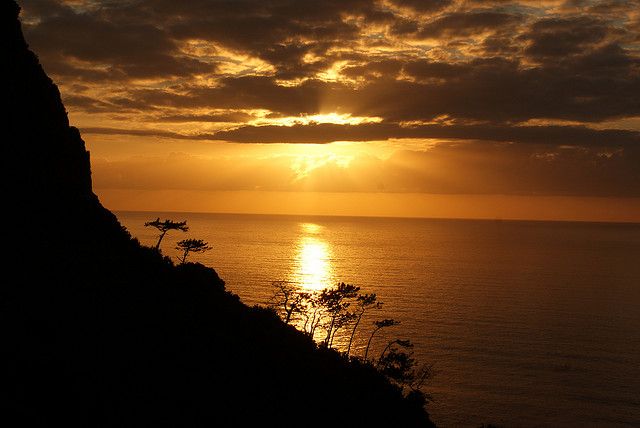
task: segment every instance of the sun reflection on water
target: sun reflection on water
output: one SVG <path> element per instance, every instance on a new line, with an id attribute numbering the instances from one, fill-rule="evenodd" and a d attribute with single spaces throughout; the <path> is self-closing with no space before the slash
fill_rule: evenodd
<path id="1" fill-rule="evenodd" d="M 304 233 L 309 234 L 313 234 L 315 235 L 321 233 L 323 226 L 313 223 L 302 223 L 301 222 L 300 227 Z"/>
<path id="2" fill-rule="evenodd" d="M 331 253 L 330 246 L 319 237 L 323 227 L 312 223 L 302 223 L 300 226 L 303 233 L 298 239 L 294 270 L 292 280 L 296 283 L 303 289 L 309 291 L 318 291 L 330 286 L 333 280 L 333 271 L 331 263 Z"/>

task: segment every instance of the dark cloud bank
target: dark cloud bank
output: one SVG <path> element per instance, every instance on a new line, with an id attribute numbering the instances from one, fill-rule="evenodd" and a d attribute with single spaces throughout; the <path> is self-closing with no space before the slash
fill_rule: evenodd
<path id="1" fill-rule="evenodd" d="M 624 175 L 601 172 L 598 183 L 585 182 L 585 193 L 640 196 L 640 125 L 632 119 L 640 117 L 640 1 L 417 1 L 409 0 L 373 1 L 353 0 L 304 2 L 291 0 L 256 1 L 193 1 L 153 0 L 105 2 L 39 0 L 22 2 L 27 38 L 49 71 L 62 85 L 68 106 L 78 111 L 122 115 L 122 126 L 91 127 L 90 132 L 241 142 L 246 143 L 360 141 L 405 138 L 459 139 L 480 142 L 538 145 L 551 153 L 564 146 L 574 147 L 574 157 L 552 156 L 547 159 L 559 172 L 564 168 L 592 171 L 594 159 L 625 161 Z M 250 123 L 254 110 L 266 111 L 268 118 L 311 115 L 332 112 L 380 118 L 381 122 L 355 125 L 315 124 L 288 127 Z M 161 127 L 170 122 L 229 124 L 208 132 L 178 132 Z M 562 193 L 564 176 L 560 172 L 544 186 L 548 193 Z M 131 128 L 129 114 L 146 123 L 145 130 Z"/>

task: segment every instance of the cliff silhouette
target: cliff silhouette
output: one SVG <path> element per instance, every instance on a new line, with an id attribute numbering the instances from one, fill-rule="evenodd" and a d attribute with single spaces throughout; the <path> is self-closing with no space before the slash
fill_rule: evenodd
<path id="1" fill-rule="evenodd" d="M 2 305 L 3 354 L 8 358 L 4 366 L 5 415 L 22 426 L 78 425 L 89 426 L 318 426 L 433 426 L 421 403 L 404 397 L 399 389 L 371 367 L 349 361 L 332 351 L 318 349 L 308 337 L 283 323 L 269 310 L 247 307 L 224 288 L 224 283 L 213 269 L 197 264 L 175 265 L 157 251 L 141 246 L 100 203 L 92 190 L 89 154 L 77 129 L 70 126 L 58 90 L 25 42 L 18 19 L 19 7 L 12 1 L 3 0 L 0 12 L 2 45 L 9 82 L 4 82 L 4 148 L 5 248 Z"/>

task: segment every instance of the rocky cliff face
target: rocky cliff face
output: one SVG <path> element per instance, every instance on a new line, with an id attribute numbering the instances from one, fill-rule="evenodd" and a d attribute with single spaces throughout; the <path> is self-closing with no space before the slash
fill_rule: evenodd
<path id="1" fill-rule="evenodd" d="M 224 291 L 224 284 L 213 269 L 193 264 L 175 266 L 155 250 L 139 246 L 100 203 L 91 190 L 89 157 L 78 131 L 70 126 L 56 86 L 47 77 L 22 36 L 15 2 L 4 0 L 0 4 L 0 34 L 8 79 L 2 99 L 5 109 L 3 148 L 4 162 L 5 242 L 10 254 L 3 258 L 4 276 L 0 290 L 0 325 L 3 342 L 3 389 L 8 393 L 3 403 L 9 409 L 4 418 L 15 417 L 24 426 L 80 425 L 85 426 L 291 426 L 327 424 L 337 426 L 391 425 L 396 426 L 431 426 L 421 404 L 407 399 L 371 367 L 351 363 L 333 352 L 319 350 L 309 338 L 289 327 L 268 311 L 244 306 L 235 296 Z"/>
<path id="2" fill-rule="evenodd" d="M 0 5 L 0 23 L 4 74 L 8 79 L 4 84 L 5 91 L 1 97 L 5 122 L 3 127 L 4 195 L 7 207 L 17 214 L 11 216 L 13 224 L 9 231 L 16 234 L 11 238 L 23 241 L 37 238 L 41 246 L 57 246 L 66 242 L 89 240 L 124 240 L 128 238 L 113 215 L 102 207 L 92 191 L 89 154 L 78 130 L 70 125 L 57 87 L 45 73 L 34 54 L 29 50 L 22 33 L 18 18 L 19 8 L 14 2 L 5 0 Z"/>
<path id="3" fill-rule="evenodd" d="M 18 18 L 19 8 L 11 1 L 3 1 L 2 5 L 1 24 L 3 45 L 6 62 L 5 74 L 11 83 L 2 97 L 7 124 L 6 130 L 12 138 L 4 142 L 5 154 L 18 162 L 10 162 L 17 183 L 23 191 L 27 189 L 42 193 L 89 198 L 92 196 L 88 153 L 77 129 L 69 126 L 66 112 L 60 98 L 58 88 L 44 72 L 35 55 L 29 50 L 22 34 Z M 26 164 L 17 160 L 29 160 Z"/>

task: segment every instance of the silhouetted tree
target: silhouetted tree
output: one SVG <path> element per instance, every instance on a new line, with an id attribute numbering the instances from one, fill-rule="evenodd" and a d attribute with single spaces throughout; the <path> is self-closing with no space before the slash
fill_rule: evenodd
<path id="1" fill-rule="evenodd" d="M 415 371 L 414 379 L 408 385 L 411 390 L 410 394 L 419 394 L 423 402 L 422 405 L 428 401 L 432 401 L 432 397 L 428 394 L 423 391 L 422 389 L 424 385 L 433 375 L 433 369 L 432 365 L 424 364 Z"/>
<path id="2" fill-rule="evenodd" d="M 153 227 L 159 230 L 160 233 L 155 249 L 159 250 L 161 242 L 167 232 L 171 230 L 179 230 L 185 233 L 189 229 L 186 225 L 187 221 L 177 222 L 167 219 L 161 222 L 159 217 L 156 220 L 144 223 L 144 227 Z"/>
<path id="3" fill-rule="evenodd" d="M 339 282 L 336 287 L 313 293 L 303 291 L 296 285 L 287 281 L 275 281 L 271 283 L 275 289 L 270 306 L 286 324 L 290 324 L 299 314 L 304 322 L 297 323 L 297 327 L 314 339 L 316 329 L 320 326 L 324 327 L 326 335 L 321 345 L 331 350 L 337 331 L 351 324 L 352 328 L 346 352 L 342 354 L 349 359 L 351 348 L 359 325 L 366 312 L 371 309 L 381 309 L 382 303 L 377 300 L 377 294 L 359 294 L 360 287 Z M 409 351 L 414 345 L 408 340 L 396 339 L 389 341 L 380 354 L 377 360 L 368 361 L 368 354 L 374 336 L 382 329 L 400 324 L 400 322 L 393 319 L 384 319 L 373 322 L 374 328 L 368 340 L 363 359 L 365 363 L 373 367 L 395 384 L 406 394 L 406 398 L 417 406 L 422 406 L 431 400 L 430 396 L 422 391 L 423 384 L 432 376 L 431 366 L 425 365 L 418 368 L 415 360 Z M 356 307 L 353 312 L 348 309 Z"/>
<path id="4" fill-rule="evenodd" d="M 347 310 L 352 303 L 349 301 L 357 297 L 360 287 L 342 282 L 338 284 L 335 288 L 326 289 L 322 291 L 319 297 L 319 302 L 325 310 L 329 318 L 326 325 L 326 329 L 327 333 L 324 341 L 324 345 L 331 349 L 335 333 L 355 318 L 355 315 Z"/>
<path id="5" fill-rule="evenodd" d="M 271 283 L 275 289 L 275 292 L 272 298 L 272 302 L 270 306 L 280 313 L 285 324 L 289 324 L 295 314 L 302 313 L 306 307 L 305 303 L 310 297 L 309 293 L 302 292 L 299 288 L 290 282 L 286 281 L 275 281 Z"/>
<path id="6" fill-rule="evenodd" d="M 415 374 L 414 369 L 415 361 L 410 354 L 394 345 L 399 345 L 406 349 L 413 346 L 410 341 L 406 341 L 398 339 L 390 342 L 382 353 L 378 361 L 377 367 L 379 371 L 402 386 L 408 385 L 414 380 Z"/>
<path id="7" fill-rule="evenodd" d="M 356 314 L 356 318 L 349 341 L 346 353 L 347 356 L 349 356 L 354 337 L 358 326 L 365 312 L 370 309 L 374 308 L 379 309 L 382 307 L 382 303 L 377 301 L 377 297 L 375 293 L 371 294 L 364 294 L 358 295 L 356 301 L 357 301 L 358 309 Z"/>
<path id="8" fill-rule="evenodd" d="M 368 354 L 371 343 L 373 338 L 376 333 L 382 329 L 400 324 L 400 322 L 392 319 L 382 319 L 384 320 L 375 321 L 373 323 L 375 327 L 370 336 L 366 347 L 364 356 L 364 360 L 367 361 Z"/>
<path id="9" fill-rule="evenodd" d="M 381 353 L 378 362 L 378 366 L 380 366 L 380 361 L 384 358 L 387 351 L 394 348 L 392 347 L 397 344 L 398 345 L 402 346 L 404 348 L 410 348 L 414 347 L 410 340 L 396 339 L 389 341 Z"/>
<path id="10" fill-rule="evenodd" d="M 409 340 L 396 339 L 389 342 L 382 352 L 378 360 L 376 367 L 378 370 L 404 389 L 409 388 L 407 396 L 423 405 L 428 401 L 432 400 L 431 396 L 423 392 L 422 388 L 425 382 L 433 376 L 432 365 L 423 365 L 418 368 L 416 362 L 411 353 L 406 351 L 413 348 L 413 343 Z"/>
<path id="11" fill-rule="evenodd" d="M 320 303 L 318 293 L 308 293 L 307 298 L 304 302 L 304 307 L 302 311 L 302 314 L 305 320 L 303 326 L 303 331 L 309 335 L 314 340 L 316 330 L 322 322 L 323 311 L 323 307 Z"/>
<path id="12" fill-rule="evenodd" d="M 205 252 L 211 250 L 212 248 L 208 243 L 202 240 L 198 239 L 185 239 L 177 243 L 176 249 L 184 252 L 181 259 L 180 258 L 181 263 L 185 264 L 187 256 L 190 252 L 197 253 Z"/>

